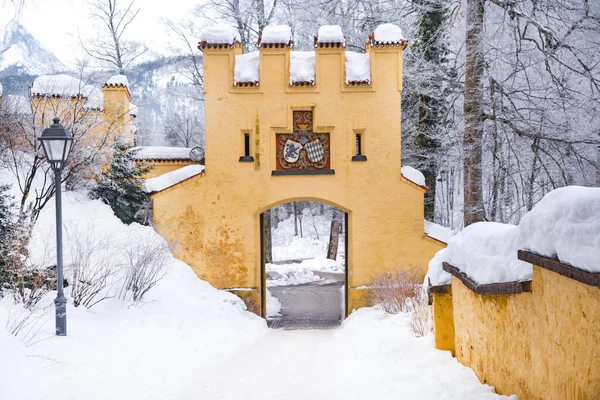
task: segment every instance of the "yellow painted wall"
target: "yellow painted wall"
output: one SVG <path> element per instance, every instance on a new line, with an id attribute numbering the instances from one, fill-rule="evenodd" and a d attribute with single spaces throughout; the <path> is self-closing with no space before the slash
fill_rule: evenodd
<path id="1" fill-rule="evenodd" d="M 402 88 L 402 51 L 400 47 L 370 48 L 372 85 L 368 87 L 349 87 L 344 84 L 344 48 L 316 48 L 316 85 L 309 87 L 289 87 L 289 49 L 260 49 L 260 85 L 256 87 L 233 87 L 234 56 L 242 52 L 238 45 L 231 49 L 204 49 L 204 70 L 206 117 L 206 173 L 153 195 L 155 228 L 176 247 L 175 255 L 190 265 L 199 276 L 219 288 L 252 288 L 261 290 L 260 215 L 267 209 L 287 202 L 303 200 L 325 202 L 348 213 L 348 253 L 349 311 L 364 305 L 361 295 L 366 291 L 356 288 L 369 284 L 369 279 L 384 269 L 401 268 L 408 265 L 419 265 L 425 274 L 428 261 L 444 244 L 424 237 L 423 195 L 426 190 L 401 177 L 400 93 Z M 313 110 L 315 131 L 331 132 L 331 167 L 336 175 L 271 176 L 271 172 L 276 169 L 275 133 L 292 132 L 292 111 L 301 109 Z M 246 132 L 250 134 L 253 163 L 239 162 Z M 353 162 L 356 132 L 362 133 L 365 162 Z"/>
<path id="2" fill-rule="evenodd" d="M 439 293 L 431 295 L 433 296 L 432 308 L 431 308 L 433 320 L 433 328 L 435 347 L 438 349 L 451 351 L 454 356 L 455 352 L 455 340 L 454 319 L 452 299 L 452 293 Z"/>
<path id="3" fill-rule="evenodd" d="M 534 265 L 533 271 L 532 292 L 507 295 L 478 295 L 467 288 L 456 278 L 452 277 L 452 299 L 454 314 L 456 357 L 463 364 L 473 369 L 481 381 L 495 387 L 499 394 L 517 394 L 520 400 L 538 399 L 542 400 L 589 400 L 600 399 L 600 288 L 586 285 Z"/>

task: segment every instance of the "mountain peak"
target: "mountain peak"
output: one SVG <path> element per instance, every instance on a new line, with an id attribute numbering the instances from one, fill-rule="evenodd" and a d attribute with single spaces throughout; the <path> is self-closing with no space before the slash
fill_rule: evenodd
<path id="1" fill-rule="evenodd" d="M 25 27 L 15 20 L 9 21 L 0 37 L 0 77 L 25 74 L 32 75 L 51 74 L 68 70 L 68 68 L 48 49 L 37 40 Z"/>

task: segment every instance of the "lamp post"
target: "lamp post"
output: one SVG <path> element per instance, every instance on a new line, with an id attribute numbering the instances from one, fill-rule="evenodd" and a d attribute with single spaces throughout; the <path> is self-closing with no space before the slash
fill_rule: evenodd
<path id="1" fill-rule="evenodd" d="M 47 160 L 55 174 L 56 220 L 57 260 L 57 298 L 54 300 L 56 313 L 56 336 L 66 336 L 67 332 L 66 325 L 66 306 L 67 300 L 64 295 L 63 290 L 63 262 L 62 239 L 62 207 L 61 190 L 62 172 L 67 161 L 73 142 L 73 138 L 70 134 L 60 123 L 60 119 L 55 117 L 51 126 L 45 129 L 39 138 Z"/>

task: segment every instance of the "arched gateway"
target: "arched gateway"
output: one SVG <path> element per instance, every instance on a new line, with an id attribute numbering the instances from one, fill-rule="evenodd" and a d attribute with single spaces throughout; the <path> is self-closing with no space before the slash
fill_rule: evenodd
<path id="1" fill-rule="evenodd" d="M 264 278 L 261 245 L 261 219 L 264 211 L 279 204 L 301 200 L 314 200 L 335 206 L 347 213 L 347 312 L 364 305 L 369 279 L 386 270 L 418 265 L 426 270 L 428 260 L 445 245 L 424 235 L 423 195 L 427 189 L 401 175 L 401 140 L 400 93 L 402 89 L 402 55 L 407 43 L 399 37 L 389 41 L 389 26 L 386 41 L 378 41 L 378 30 L 370 37 L 364 55 L 346 51 L 342 34 L 323 26 L 315 39 L 315 52 L 293 52 L 290 39 L 277 35 L 265 35 L 258 52 L 244 54 L 235 34 L 222 26 L 206 30 L 199 48 L 203 51 L 206 116 L 206 168 L 203 172 L 153 194 L 155 228 L 175 246 L 175 255 L 190 265 L 199 276 L 218 288 L 230 290 L 244 299 L 251 310 L 264 316 Z"/>

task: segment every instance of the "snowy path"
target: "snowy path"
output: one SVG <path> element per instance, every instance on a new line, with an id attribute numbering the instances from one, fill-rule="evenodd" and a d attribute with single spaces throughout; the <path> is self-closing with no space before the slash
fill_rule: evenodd
<path id="1" fill-rule="evenodd" d="M 206 400 L 219 399 L 253 400 L 360 399 L 368 400 L 411 399 L 490 399 L 502 397 L 493 393 L 490 387 L 481 384 L 471 370 L 457 363 L 448 352 L 441 352 L 433 349 L 429 338 L 414 338 L 408 331 L 405 317 L 388 315 L 371 310 L 363 312 L 359 311 L 339 329 L 316 331 L 312 330 L 296 331 L 272 330 L 253 343 L 246 345 L 234 354 L 223 358 L 195 374 L 197 381 L 186 390 L 180 398 L 185 400 L 200 399 Z"/>

